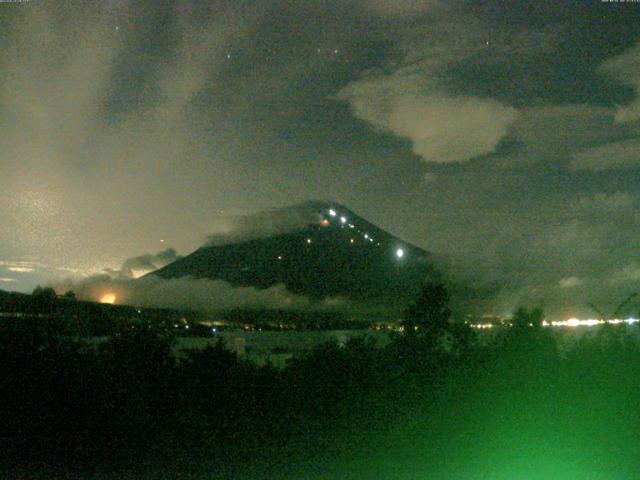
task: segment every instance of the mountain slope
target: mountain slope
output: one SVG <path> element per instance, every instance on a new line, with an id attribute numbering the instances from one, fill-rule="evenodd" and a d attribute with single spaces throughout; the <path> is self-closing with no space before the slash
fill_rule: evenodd
<path id="1" fill-rule="evenodd" d="M 150 274 L 169 279 L 183 277 L 221 279 L 238 286 L 250 286 L 264 288 L 283 283 L 289 291 L 316 299 L 339 296 L 355 300 L 377 300 L 387 302 L 405 302 L 407 298 L 412 298 L 430 269 L 429 253 L 397 238 L 360 217 L 346 207 L 331 202 L 310 202 L 246 218 L 240 224 L 248 239 L 233 236 L 228 244 L 220 237 L 192 253 Z"/>

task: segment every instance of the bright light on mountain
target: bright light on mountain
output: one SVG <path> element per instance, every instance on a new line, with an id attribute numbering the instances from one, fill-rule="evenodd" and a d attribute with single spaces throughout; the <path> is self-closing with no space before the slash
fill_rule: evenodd
<path id="1" fill-rule="evenodd" d="M 398 258 L 402 258 L 403 257 L 405 252 L 404 251 L 402 248 L 398 248 L 396 251 L 396 255 Z"/>

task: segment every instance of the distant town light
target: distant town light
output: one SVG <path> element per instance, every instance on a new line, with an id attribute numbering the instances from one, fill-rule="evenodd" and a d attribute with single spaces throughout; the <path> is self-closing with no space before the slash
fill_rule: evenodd
<path id="1" fill-rule="evenodd" d="M 398 248 L 396 251 L 396 255 L 398 258 L 402 258 L 403 257 L 405 252 L 404 251 L 402 248 Z"/>
<path id="2" fill-rule="evenodd" d="M 330 215 L 335 217 L 336 215 L 336 211 L 332 209 L 330 209 L 329 212 Z"/>
<path id="3" fill-rule="evenodd" d="M 340 220 L 343 224 L 347 222 L 347 221 L 346 217 L 342 216 L 344 217 L 340 217 Z"/>
<path id="4" fill-rule="evenodd" d="M 313 241 L 309 238 L 306 239 L 307 244 L 311 244 L 312 242 Z"/>
<path id="5" fill-rule="evenodd" d="M 114 304 L 116 300 L 116 298 L 115 294 L 111 293 L 106 293 L 102 295 L 100 299 L 100 303 L 110 304 Z"/>

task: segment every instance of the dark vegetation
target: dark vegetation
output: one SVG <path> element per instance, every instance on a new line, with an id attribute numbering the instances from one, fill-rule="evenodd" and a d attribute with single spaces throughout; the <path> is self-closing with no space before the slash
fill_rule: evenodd
<path id="1" fill-rule="evenodd" d="M 636 442 L 640 427 L 640 348 L 624 326 L 603 328 L 563 348 L 552 331 L 541 327 L 542 311 L 518 310 L 513 326 L 480 343 L 469 330 L 450 324 L 447 291 L 431 283 L 405 315 L 406 332 L 381 350 L 362 338 L 342 346 L 330 342 L 291 362 L 284 370 L 255 366 L 239 359 L 221 345 L 191 352 L 179 361 L 172 355 L 172 336 L 149 325 L 117 329 L 106 343 L 91 345 L 55 334 L 40 318 L 25 318 L 3 323 L 0 332 L 0 411 L 3 478 L 185 478 L 381 478 L 638 478 L 640 471 L 640 445 Z"/>

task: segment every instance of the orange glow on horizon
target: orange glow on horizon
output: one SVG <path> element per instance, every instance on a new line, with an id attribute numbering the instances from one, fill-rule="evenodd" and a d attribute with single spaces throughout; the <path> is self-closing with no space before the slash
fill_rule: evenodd
<path id="1" fill-rule="evenodd" d="M 116 300 L 116 298 L 115 294 L 111 293 L 104 293 L 100 298 L 99 302 L 102 303 L 110 304 L 114 304 Z"/>

